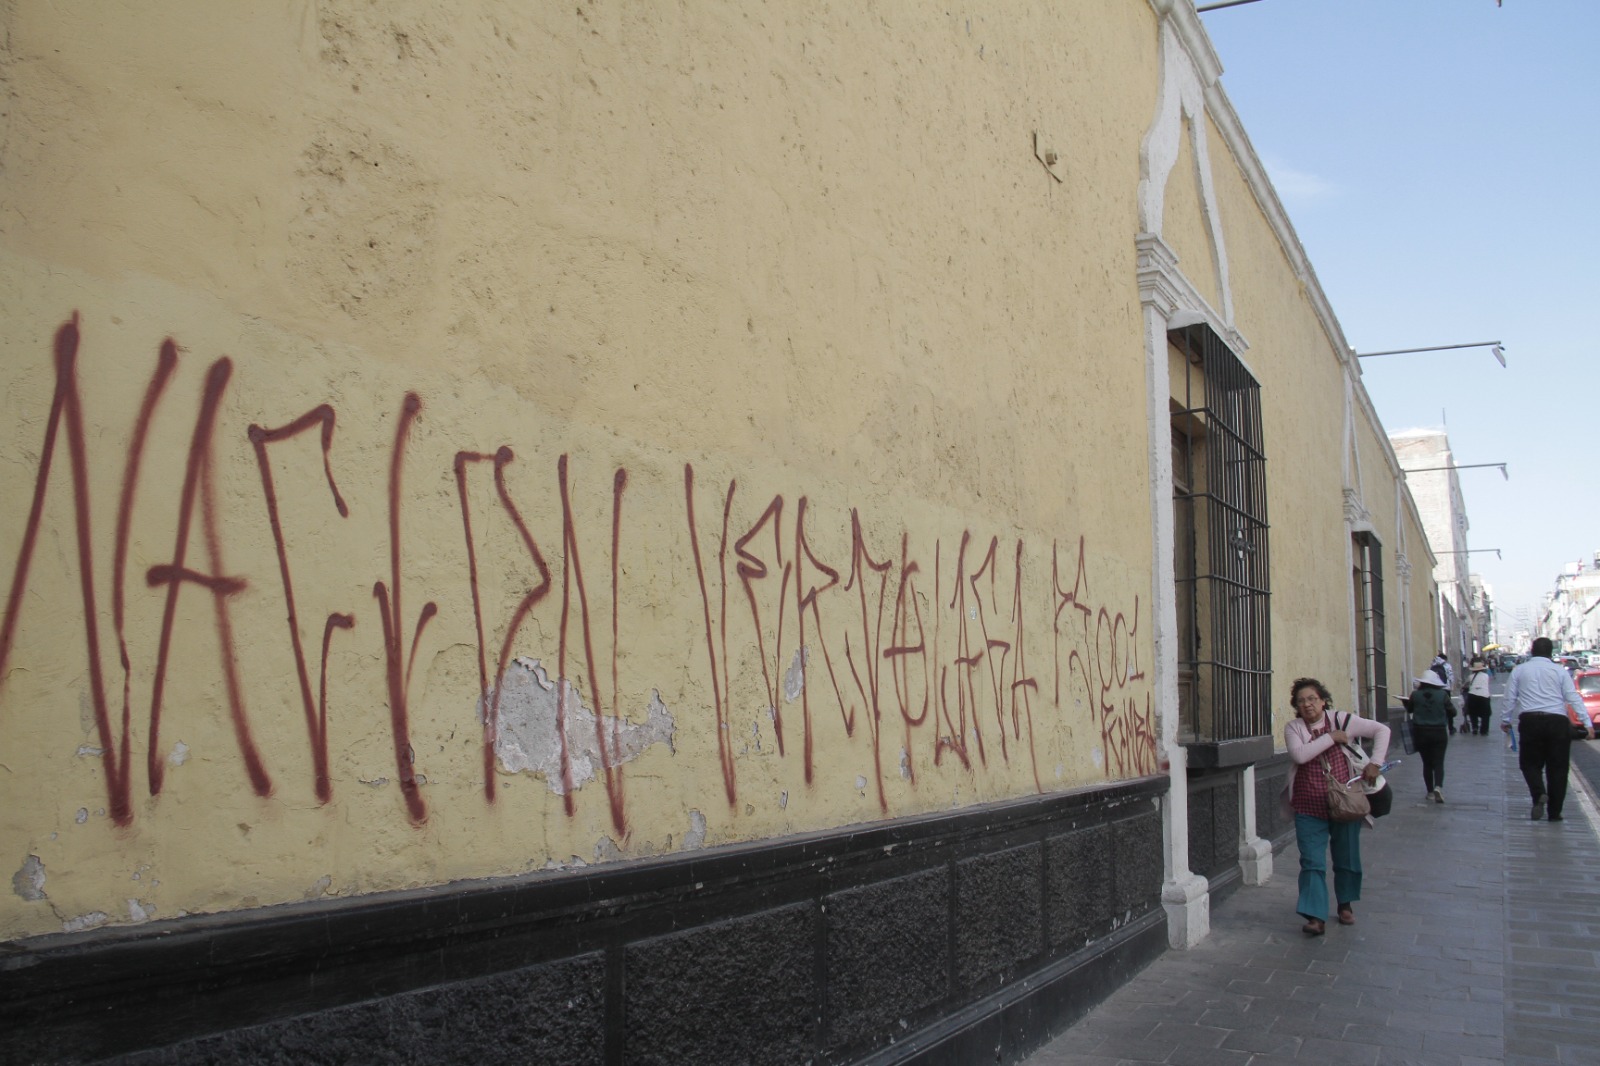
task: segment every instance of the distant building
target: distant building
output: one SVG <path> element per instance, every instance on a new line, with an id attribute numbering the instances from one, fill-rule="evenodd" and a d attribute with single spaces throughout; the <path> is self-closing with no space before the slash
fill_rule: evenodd
<path id="1" fill-rule="evenodd" d="M 1600 579 L 1600 570 L 1580 560 L 1567 565 L 1557 577 L 1553 591 L 1547 594 L 1538 627 L 1538 634 L 1553 639 L 1557 650 L 1563 652 L 1600 650 Z"/>
<path id="2" fill-rule="evenodd" d="M 1439 429 L 1414 429 L 1391 433 L 1388 437 L 1402 468 L 1426 530 L 1428 542 L 1436 558 L 1432 573 L 1437 589 L 1438 646 L 1448 657 L 1457 678 L 1461 676 L 1461 664 L 1487 642 L 1486 614 L 1474 594 L 1469 571 L 1468 540 L 1469 520 L 1447 433 Z M 1425 660 L 1413 664 L 1418 671 L 1427 664 Z"/>

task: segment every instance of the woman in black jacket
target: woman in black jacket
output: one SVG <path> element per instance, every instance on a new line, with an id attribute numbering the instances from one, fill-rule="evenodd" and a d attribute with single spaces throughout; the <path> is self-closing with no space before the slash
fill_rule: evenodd
<path id="1" fill-rule="evenodd" d="M 1417 679 L 1418 685 L 1406 702 L 1416 751 L 1421 760 L 1425 788 L 1429 797 L 1437 803 L 1443 803 L 1444 760 L 1449 738 L 1449 724 L 1454 715 L 1454 707 L 1443 679 L 1430 669 Z"/>

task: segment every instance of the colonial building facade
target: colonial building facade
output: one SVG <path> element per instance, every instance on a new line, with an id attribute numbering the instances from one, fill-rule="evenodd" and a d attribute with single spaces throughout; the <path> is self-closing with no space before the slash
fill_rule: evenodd
<path id="1" fill-rule="evenodd" d="M 1220 83 L 1221 67 L 1189 0 L 928 10 L 895 2 L 800 10 L 740 5 L 280 2 L 223 17 L 190 0 L 141 9 L 21 0 L 3 13 L 10 94 L 0 255 L 0 465 L 9 506 L 0 513 L 0 852 L 14 874 L 0 908 L 0 1045 L 17 1061 L 395 1060 L 609 1063 L 970 1062 L 1019 1058 L 1159 952 L 1204 938 L 1213 897 L 1272 877 L 1290 679 L 1319 676 L 1345 707 L 1380 716 L 1436 636 L 1434 556 L 1353 354 Z"/>

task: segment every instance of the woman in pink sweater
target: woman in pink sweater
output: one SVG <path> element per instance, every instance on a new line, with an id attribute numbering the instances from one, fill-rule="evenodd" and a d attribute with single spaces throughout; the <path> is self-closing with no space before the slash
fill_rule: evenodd
<path id="1" fill-rule="evenodd" d="M 1363 772 L 1369 782 L 1377 778 L 1386 754 L 1391 730 L 1384 724 L 1350 715 L 1330 714 L 1331 695 L 1323 684 L 1314 678 L 1298 678 L 1291 685 L 1291 702 L 1297 717 L 1286 725 L 1285 738 L 1291 762 L 1285 797 L 1293 813 L 1300 859 L 1298 913 L 1307 920 L 1301 929 L 1309 936 L 1323 935 L 1329 910 L 1326 874 L 1328 853 L 1332 854 L 1339 923 L 1354 925 L 1353 903 L 1360 898 L 1362 876 L 1359 842 L 1360 822 L 1338 822 L 1330 819 L 1325 770 L 1343 782 L 1354 776 L 1342 748 L 1356 738 L 1371 738 L 1373 753 Z"/>

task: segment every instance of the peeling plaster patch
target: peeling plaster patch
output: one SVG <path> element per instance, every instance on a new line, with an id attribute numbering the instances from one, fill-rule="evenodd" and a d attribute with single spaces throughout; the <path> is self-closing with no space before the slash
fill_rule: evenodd
<path id="1" fill-rule="evenodd" d="M 104 755 L 104 749 L 93 745 L 83 744 L 78 747 L 75 754 L 79 757 L 100 757 Z"/>
<path id="2" fill-rule="evenodd" d="M 139 923 L 147 921 L 153 918 L 156 912 L 156 907 L 152 904 L 146 904 L 136 899 L 131 898 L 127 900 L 130 922 Z"/>
<path id="3" fill-rule="evenodd" d="M 755 743 L 755 747 L 757 751 L 761 751 L 760 726 L 759 718 L 752 722 L 752 737 Z M 769 718 L 774 714 L 773 709 L 769 706 L 767 710 Z"/>
<path id="4" fill-rule="evenodd" d="M 359 783 L 374 788 L 379 788 L 387 785 L 389 780 L 385 777 L 377 777 L 379 778 L 369 780 L 367 779 L 358 779 Z"/>
<path id="5" fill-rule="evenodd" d="M 1065 769 L 1063 764 L 1058 762 L 1055 767 L 1055 776 L 1057 780 L 1063 779 Z"/>
<path id="6" fill-rule="evenodd" d="M 707 822 L 703 814 L 695 808 L 689 811 L 690 830 L 684 835 L 683 850 L 697 850 L 704 846 L 707 830 Z"/>
<path id="7" fill-rule="evenodd" d="M 1105 766 L 1105 758 L 1103 750 L 1097 746 L 1092 749 L 1091 754 L 1093 762 L 1097 769 L 1103 770 Z"/>
<path id="8" fill-rule="evenodd" d="M 180 740 L 175 745 L 168 759 L 170 766 L 177 767 L 182 765 L 188 760 L 190 748 Z"/>
<path id="9" fill-rule="evenodd" d="M 505 676 L 499 691 L 499 722 L 494 751 L 502 769 L 511 773 L 527 772 L 544 777 L 550 791 L 562 795 L 561 739 L 556 731 L 557 689 L 538 659 L 516 657 Z M 596 734 L 596 717 L 571 682 L 563 680 L 564 690 L 566 746 L 570 762 L 572 786 L 575 790 L 596 777 L 602 762 Z M 645 723 L 613 718 L 600 723 L 610 747 L 612 735 L 616 738 L 612 766 L 632 761 L 653 744 L 664 743 L 674 752 L 675 723 L 657 690 L 653 690 Z M 480 703 L 477 714 L 482 721 L 485 707 Z"/>
<path id="10" fill-rule="evenodd" d="M 594 854 L 596 863 L 616 861 L 624 858 L 622 851 L 608 836 L 601 836 L 595 845 Z"/>
<path id="11" fill-rule="evenodd" d="M 77 824 L 81 825 L 86 823 L 88 819 L 88 812 L 87 808 L 79 808 L 74 819 Z"/>
<path id="12" fill-rule="evenodd" d="M 331 875 L 322 875 L 306 892 L 303 898 L 310 900 L 320 898 L 327 894 L 332 882 Z"/>
<path id="13" fill-rule="evenodd" d="M 780 798 L 779 803 L 780 809 L 786 810 L 788 801 L 788 794 L 786 790 L 780 793 Z"/>
<path id="14" fill-rule="evenodd" d="M 573 855 L 565 863 L 552 858 L 548 859 L 542 869 L 550 871 L 585 867 L 590 864 L 578 856 Z"/>
<path id="15" fill-rule="evenodd" d="M 867 779 L 861 775 L 856 778 L 856 789 L 864 794 L 867 784 Z"/>
<path id="16" fill-rule="evenodd" d="M 804 687 L 805 677 L 805 667 L 809 658 L 809 651 L 808 646 L 801 646 L 794 654 L 790 668 L 786 672 L 784 678 L 784 694 L 787 702 L 792 702 L 798 699 Z"/>
<path id="17" fill-rule="evenodd" d="M 97 928 L 106 924 L 110 921 L 109 915 L 104 912 L 96 911 L 62 921 L 63 932 L 72 933 Z"/>
<path id="18" fill-rule="evenodd" d="M 41 859 L 35 855 L 29 855 L 12 879 L 14 893 L 25 901 L 34 902 L 47 898 L 43 888 L 45 880 L 45 872 Z"/>
<path id="19" fill-rule="evenodd" d="M 909 753 L 907 749 L 902 747 L 900 755 L 900 772 L 903 779 L 908 780 L 911 778 L 911 771 L 909 759 Z"/>

